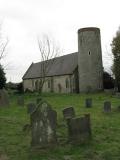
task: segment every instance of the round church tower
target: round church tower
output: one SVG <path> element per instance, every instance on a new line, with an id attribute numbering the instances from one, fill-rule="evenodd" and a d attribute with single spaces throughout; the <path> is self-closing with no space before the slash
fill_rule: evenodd
<path id="1" fill-rule="evenodd" d="M 101 47 L 100 28 L 90 27 L 88 28 L 83 28 L 78 30 L 78 65 L 79 83 L 79 91 L 82 92 L 87 92 L 98 91 L 103 89 L 103 73 L 102 56 Z"/>

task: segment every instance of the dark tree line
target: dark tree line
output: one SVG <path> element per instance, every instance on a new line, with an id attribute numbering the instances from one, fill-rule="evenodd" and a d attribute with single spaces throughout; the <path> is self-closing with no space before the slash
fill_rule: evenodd
<path id="1" fill-rule="evenodd" d="M 113 72 L 115 76 L 115 84 L 118 89 L 119 93 L 120 91 L 120 26 L 117 32 L 116 31 L 116 36 L 113 38 L 111 46 L 112 47 L 113 59 Z"/>

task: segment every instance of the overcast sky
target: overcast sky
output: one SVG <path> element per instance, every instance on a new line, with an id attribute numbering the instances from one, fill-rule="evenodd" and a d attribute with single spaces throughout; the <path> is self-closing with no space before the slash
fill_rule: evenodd
<path id="1" fill-rule="evenodd" d="M 62 50 L 61 55 L 67 54 L 78 51 L 77 32 L 78 29 L 84 27 L 99 27 L 101 31 L 102 48 L 103 60 L 104 68 L 109 70 L 111 63 L 110 59 L 107 52 L 111 53 L 110 52 L 110 44 L 120 24 L 119 18 L 120 14 L 120 0 L 0 0 L 0 20 L 2 23 L 2 31 L 4 35 L 8 37 L 9 43 L 7 50 L 7 55 L 4 61 L 4 65 L 8 64 L 6 68 L 7 68 L 6 73 L 8 81 L 19 82 L 22 80 L 22 77 L 29 66 L 32 62 L 36 62 L 40 61 L 40 54 L 38 48 L 37 41 L 36 39 L 37 35 L 47 34 L 52 37 L 59 45 Z"/>

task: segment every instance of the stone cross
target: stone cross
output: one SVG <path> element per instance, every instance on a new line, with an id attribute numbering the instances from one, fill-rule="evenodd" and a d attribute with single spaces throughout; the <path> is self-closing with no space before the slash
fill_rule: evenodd
<path id="1" fill-rule="evenodd" d="M 106 113 L 110 113 L 111 111 L 111 102 L 109 101 L 105 101 L 104 104 L 104 112 Z"/>
<path id="2" fill-rule="evenodd" d="M 36 109 L 36 104 L 34 103 L 31 103 L 27 104 L 27 112 L 28 114 L 32 114 Z"/>
<path id="3" fill-rule="evenodd" d="M 64 119 L 67 119 L 75 117 L 75 112 L 73 107 L 68 107 L 64 109 L 63 108 L 63 113 Z"/>
<path id="4" fill-rule="evenodd" d="M 7 92 L 4 90 L 0 89 L 0 107 L 5 107 L 9 106 L 9 100 Z"/>
<path id="5" fill-rule="evenodd" d="M 91 98 L 87 98 L 85 101 L 85 104 L 86 108 L 91 108 L 92 106 L 92 99 Z"/>
<path id="6" fill-rule="evenodd" d="M 78 144 L 84 143 L 90 139 L 91 137 L 91 129 L 90 118 L 90 114 L 87 114 L 83 117 L 78 117 L 70 119 L 69 118 L 67 122 L 68 128 L 68 138 L 71 143 Z"/>
<path id="7" fill-rule="evenodd" d="M 19 96 L 17 100 L 17 105 L 20 106 L 24 107 L 24 97 L 23 96 Z"/>
<path id="8" fill-rule="evenodd" d="M 42 148 L 53 147 L 57 142 L 56 131 L 57 115 L 56 111 L 53 110 L 49 104 L 45 101 L 41 101 L 34 112 L 31 115 L 31 122 L 32 136 L 32 140 L 31 145 L 37 147 Z"/>

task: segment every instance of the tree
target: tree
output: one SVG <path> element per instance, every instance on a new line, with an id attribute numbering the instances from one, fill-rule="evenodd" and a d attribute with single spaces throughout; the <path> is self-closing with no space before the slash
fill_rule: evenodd
<path id="1" fill-rule="evenodd" d="M 108 72 L 104 71 L 103 76 L 103 83 L 104 89 L 110 89 L 114 88 L 114 80 L 110 74 Z"/>
<path id="2" fill-rule="evenodd" d="M 8 39 L 3 37 L 2 33 L 1 32 L 1 23 L 0 25 L 0 89 L 3 89 L 4 88 L 6 83 L 6 79 L 4 69 L 1 63 L 2 63 L 2 61 L 5 55 L 6 48 L 8 43 Z"/>
<path id="3" fill-rule="evenodd" d="M 4 70 L 0 64 L 0 89 L 3 89 L 4 88 L 6 83 L 6 79 Z"/>
<path id="4" fill-rule="evenodd" d="M 116 33 L 116 36 L 113 38 L 111 46 L 112 48 L 113 58 L 114 56 L 113 61 L 113 72 L 115 76 L 115 82 L 118 88 L 119 93 L 120 91 L 120 27 Z"/>
<path id="5" fill-rule="evenodd" d="M 48 80 L 47 76 L 50 70 L 54 63 L 55 59 L 59 54 L 60 53 L 60 49 L 59 49 L 58 45 L 56 45 L 54 41 L 50 39 L 47 35 L 44 35 L 40 41 L 40 38 L 36 39 L 38 40 L 38 45 L 41 58 L 41 66 L 40 68 L 41 78 L 39 82 L 39 87 L 37 87 L 40 93 L 42 92 L 43 86 L 46 81 L 48 81 Z"/>

